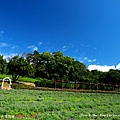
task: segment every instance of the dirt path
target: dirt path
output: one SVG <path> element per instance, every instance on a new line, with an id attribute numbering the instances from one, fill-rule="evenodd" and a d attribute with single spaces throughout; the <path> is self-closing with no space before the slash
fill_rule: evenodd
<path id="1" fill-rule="evenodd" d="M 18 82 L 26 85 L 35 86 L 35 84 L 34 83 L 24 82 Z"/>

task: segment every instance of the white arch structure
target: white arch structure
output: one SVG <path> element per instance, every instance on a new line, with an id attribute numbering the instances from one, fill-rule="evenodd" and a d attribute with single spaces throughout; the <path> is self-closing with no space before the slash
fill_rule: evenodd
<path id="1" fill-rule="evenodd" d="M 5 77 L 2 82 L 1 89 L 11 89 L 11 87 L 12 83 L 10 78 L 9 77 Z M 9 80 L 10 81 L 9 88 L 5 87 L 4 86 L 4 82 L 5 80 Z"/>

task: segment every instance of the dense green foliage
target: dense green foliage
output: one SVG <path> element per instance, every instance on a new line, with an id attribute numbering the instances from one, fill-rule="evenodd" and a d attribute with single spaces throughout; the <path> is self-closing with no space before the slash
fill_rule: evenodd
<path id="1" fill-rule="evenodd" d="M 39 53 L 38 51 L 34 51 L 34 53 L 23 54 L 22 56 L 17 55 L 13 57 L 6 61 L 7 60 L 3 59 L 3 56 L 0 56 L 0 74 L 5 74 L 12 75 L 12 78 L 13 82 L 17 82 L 15 81 L 19 79 L 19 77 L 34 78 L 38 79 L 40 78 L 44 78 L 50 80 L 63 80 L 66 82 L 72 81 L 77 82 L 99 83 L 116 84 L 120 85 L 120 70 L 110 70 L 107 72 L 103 72 L 96 70 L 89 71 L 84 64 L 78 61 L 76 61 L 72 58 L 68 56 L 64 56 L 60 51 L 51 53 L 47 52 Z"/>
<path id="2" fill-rule="evenodd" d="M 119 120 L 120 118 L 120 103 L 119 98 L 120 100 L 120 95 L 114 94 L 110 95 L 112 94 L 94 93 L 84 93 L 68 92 L 52 91 L 48 91 L 28 90 L 9 90 L 11 91 L 0 90 L 0 117 L 3 118 L 7 117 L 14 116 L 14 120 L 22 119 L 26 119 L 33 120 L 31 119 L 44 120 L 94 120 L 92 119 L 101 120 L 107 120 L 105 119 L 114 120 Z"/>
<path id="3" fill-rule="evenodd" d="M 15 83 L 16 80 L 18 80 L 19 76 L 27 76 L 31 75 L 33 71 L 32 70 L 32 66 L 25 60 L 23 56 L 22 57 L 16 56 L 14 56 L 14 57 L 10 59 L 10 60 L 7 64 L 7 65 L 9 72 L 8 70 L 8 74 L 11 74 L 12 75 L 12 79 Z"/>
<path id="4" fill-rule="evenodd" d="M 7 71 L 7 65 L 6 60 L 3 59 L 3 56 L 0 55 L 0 74 L 2 74 L 7 73 L 6 69 Z"/>

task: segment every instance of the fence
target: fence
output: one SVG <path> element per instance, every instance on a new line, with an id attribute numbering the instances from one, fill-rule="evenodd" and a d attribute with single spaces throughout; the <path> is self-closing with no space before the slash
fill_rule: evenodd
<path id="1" fill-rule="evenodd" d="M 114 84 L 107 84 L 97 83 L 93 83 L 79 82 L 70 81 L 66 82 L 63 80 L 54 80 L 52 81 L 48 80 L 46 81 L 42 81 L 38 83 L 36 83 L 36 86 L 43 87 L 58 88 L 65 89 L 63 88 L 72 89 L 78 89 L 93 90 L 100 90 L 115 91 L 113 90 L 118 91 L 120 87 L 120 85 Z"/>

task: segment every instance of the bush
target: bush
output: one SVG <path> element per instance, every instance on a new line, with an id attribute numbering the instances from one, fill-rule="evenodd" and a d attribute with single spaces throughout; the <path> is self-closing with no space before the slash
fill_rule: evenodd
<path id="1" fill-rule="evenodd" d="M 49 79 L 46 83 L 46 86 L 52 88 L 54 88 L 54 83 L 51 81 Z"/>
<path id="2" fill-rule="evenodd" d="M 47 87 L 54 88 L 54 82 L 50 80 L 44 79 L 43 79 L 39 81 L 34 82 L 36 83 L 34 84 L 38 87 Z"/>
<path id="3" fill-rule="evenodd" d="M 98 88 L 100 90 L 104 90 L 104 85 L 99 85 Z"/>
<path id="4" fill-rule="evenodd" d="M 71 83 L 70 84 L 70 89 L 74 89 L 75 88 L 75 84 Z"/>
<path id="5" fill-rule="evenodd" d="M 56 82 L 56 88 L 62 88 L 62 82 Z"/>

